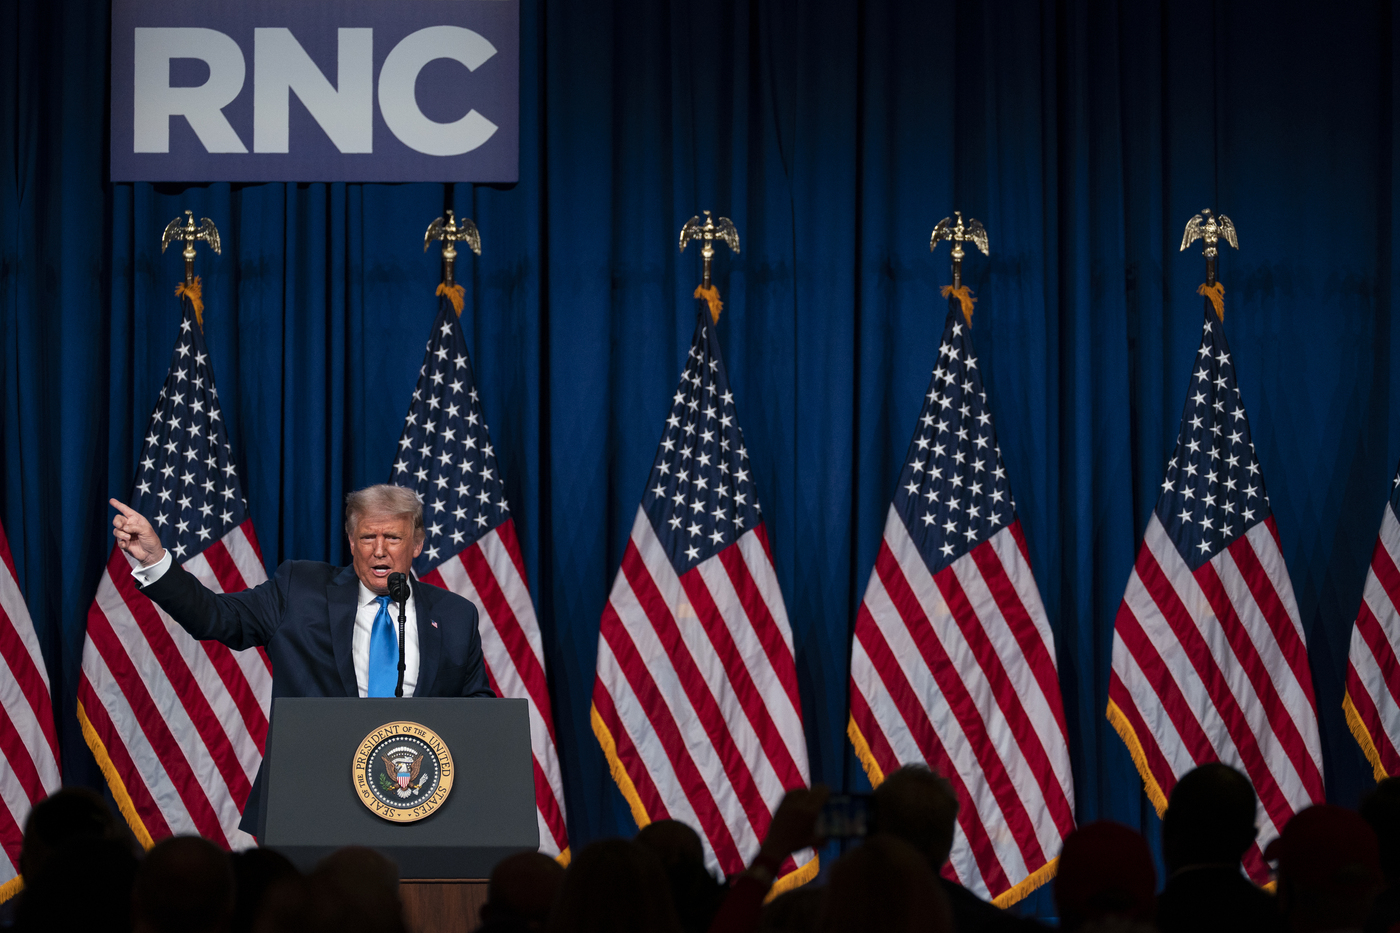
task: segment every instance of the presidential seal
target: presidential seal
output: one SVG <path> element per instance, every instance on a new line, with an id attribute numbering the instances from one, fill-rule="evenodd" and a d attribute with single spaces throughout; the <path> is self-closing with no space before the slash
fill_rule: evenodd
<path id="1" fill-rule="evenodd" d="M 352 779 L 355 791 L 362 803 L 378 816 L 394 822 L 413 822 L 427 817 L 439 808 L 451 790 L 454 774 L 451 753 L 444 742 L 435 732 L 418 723 L 403 721 L 382 725 L 367 735 L 356 749 L 352 764 Z"/>

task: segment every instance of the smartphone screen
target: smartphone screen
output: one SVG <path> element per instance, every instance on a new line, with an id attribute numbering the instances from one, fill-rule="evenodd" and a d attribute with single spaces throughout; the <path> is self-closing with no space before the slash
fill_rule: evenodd
<path id="1" fill-rule="evenodd" d="M 815 834 L 820 838 L 831 839 L 865 838 L 873 829 L 874 799 L 869 794 L 832 794 L 827 800 L 818 816 L 815 827 Z"/>

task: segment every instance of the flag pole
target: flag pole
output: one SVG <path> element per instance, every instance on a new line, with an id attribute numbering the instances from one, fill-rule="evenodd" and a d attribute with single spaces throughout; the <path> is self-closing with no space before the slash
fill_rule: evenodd
<path id="1" fill-rule="evenodd" d="M 470 218 L 464 218 L 460 225 L 455 219 L 453 210 L 449 209 L 446 213 L 446 221 L 440 216 L 429 225 L 425 234 L 423 250 L 425 254 L 433 240 L 442 240 L 443 284 L 448 288 L 452 288 L 456 285 L 454 276 L 457 253 L 455 246 L 456 242 L 464 242 L 477 255 L 481 255 L 481 242 L 478 228 Z"/>
<path id="2" fill-rule="evenodd" d="M 1216 217 L 1208 207 L 1194 216 L 1187 223 L 1180 248 L 1182 252 L 1197 239 L 1203 240 L 1203 252 L 1206 262 L 1206 281 L 1197 292 L 1211 302 L 1219 319 L 1223 322 L 1223 286 L 1217 280 L 1218 243 L 1222 239 L 1235 249 L 1239 250 L 1236 228 L 1230 219 L 1223 214 Z"/>
<path id="3" fill-rule="evenodd" d="M 687 221 L 680 232 L 679 248 L 682 253 L 690 241 L 699 240 L 703 243 L 701 254 L 703 263 L 702 282 L 694 292 L 694 298 L 704 298 L 708 302 L 713 323 L 717 323 L 722 305 L 717 288 L 712 285 L 711 264 L 715 255 L 714 242 L 718 240 L 725 243 L 735 255 L 740 252 L 740 242 L 736 228 L 729 218 L 721 217 L 714 221 L 709 210 L 704 210 L 705 222 L 701 225 L 698 214 Z"/>
<path id="4" fill-rule="evenodd" d="M 179 216 L 168 223 L 162 235 L 161 249 L 162 255 L 172 242 L 184 240 L 183 256 L 185 268 L 184 282 L 176 287 L 175 295 L 188 297 L 195 311 L 197 322 L 202 330 L 202 284 L 193 272 L 193 264 L 196 256 L 195 243 L 202 240 L 208 244 L 216 254 L 221 255 L 221 245 L 218 229 L 208 217 L 201 218 L 200 224 L 196 225 L 191 210 L 185 210 L 184 223 Z"/>
<path id="5" fill-rule="evenodd" d="M 961 303 L 964 316 L 969 326 L 975 301 L 970 290 L 962 284 L 961 265 L 966 254 L 962 247 L 964 242 L 971 242 L 985 255 L 989 255 L 989 242 L 986 229 L 978 220 L 970 217 L 965 225 L 960 211 L 955 211 L 955 219 L 946 217 L 935 226 L 930 239 L 930 252 L 935 251 L 937 244 L 943 240 L 949 241 L 952 248 L 951 256 L 953 284 L 942 289 L 943 297 L 957 296 Z"/>
<path id="6" fill-rule="evenodd" d="M 425 233 L 423 250 L 425 254 L 433 240 L 442 240 L 443 281 L 436 290 L 437 295 L 445 295 L 452 303 L 459 317 L 464 307 L 464 288 L 455 282 L 455 261 L 457 256 L 456 243 L 463 242 L 477 255 L 481 255 L 481 242 L 478 228 L 470 218 L 464 218 L 460 224 L 456 221 L 453 210 L 447 209 L 445 223 L 443 217 L 436 218 L 428 227 Z"/>

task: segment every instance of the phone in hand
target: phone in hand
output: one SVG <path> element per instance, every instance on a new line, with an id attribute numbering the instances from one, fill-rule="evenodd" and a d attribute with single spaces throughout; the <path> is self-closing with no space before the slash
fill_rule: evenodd
<path id="1" fill-rule="evenodd" d="M 868 794 L 832 794 L 827 800 L 817 818 L 814 830 L 816 836 L 825 840 L 863 838 L 874 831 L 874 816 L 875 804 L 873 796 Z"/>

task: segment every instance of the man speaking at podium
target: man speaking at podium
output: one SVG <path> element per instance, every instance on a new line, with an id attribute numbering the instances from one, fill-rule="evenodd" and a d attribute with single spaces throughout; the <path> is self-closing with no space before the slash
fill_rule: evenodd
<path id="1" fill-rule="evenodd" d="M 194 638 L 218 641 L 237 651 L 264 645 L 273 665 L 272 697 L 395 697 L 399 678 L 398 616 L 400 608 L 390 595 L 390 574 L 408 574 L 424 543 L 423 505 L 414 491 L 391 485 L 373 485 L 347 496 L 346 525 L 353 565 L 342 568 L 316 561 L 284 561 L 273 578 L 249 590 L 215 594 L 175 562 L 146 518 L 115 498 L 114 536 L 118 546 L 141 564 L 132 572 L 140 589 Z M 402 610 L 406 612 L 402 697 L 494 697 L 485 673 L 476 608 L 469 600 L 412 578 Z M 239 827 L 256 835 L 263 776 L 260 768 Z"/>

